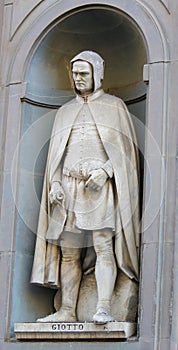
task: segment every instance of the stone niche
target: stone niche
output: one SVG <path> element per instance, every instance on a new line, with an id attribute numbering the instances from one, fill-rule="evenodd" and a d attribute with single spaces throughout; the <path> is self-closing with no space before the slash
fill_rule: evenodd
<path id="1" fill-rule="evenodd" d="M 144 40 L 135 23 L 121 13 L 106 7 L 79 10 L 81 11 L 69 15 L 51 28 L 38 46 L 31 60 L 27 73 L 27 87 L 26 94 L 23 99 L 23 109 L 22 136 L 20 159 L 19 192 L 18 197 L 18 211 L 16 223 L 16 246 L 14 270 L 14 281 L 12 295 L 11 331 L 13 335 L 13 324 L 21 322 L 35 322 L 36 319 L 53 312 L 53 299 L 56 291 L 30 285 L 30 278 L 35 242 L 35 238 L 45 165 L 49 139 L 56 109 L 73 97 L 73 92 L 68 73 L 70 59 L 79 52 L 87 49 L 97 51 L 105 60 L 105 72 L 104 89 L 108 92 L 123 98 L 132 114 L 141 153 L 144 149 L 144 132 L 145 112 L 146 88 L 142 80 L 143 66 L 147 60 Z M 113 314 L 118 321 L 128 321 L 135 322 L 137 318 L 138 299 L 134 296 L 138 294 L 138 285 L 120 273 L 113 297 L 112 304 Z M 94 274 L 83 276 L 78 306 L 78 317 L 80 321 L 91 321 L 95 306 L 97 294 Z M 55 295 L 55 307 L 58 308 L 60 301 L 60 292 Z M 25 209 L 23 203 L 24 193 L 26 193 L 26 202 Z M 34 195 L 29 185 L 29 180 L 33 185 Z M 141 167 L 143 176 L 143 159 L 141 155 Z M 46 123 L 41 123 L 44 119 Z M 39 140 L 44 140 L 39 144 Z"/>

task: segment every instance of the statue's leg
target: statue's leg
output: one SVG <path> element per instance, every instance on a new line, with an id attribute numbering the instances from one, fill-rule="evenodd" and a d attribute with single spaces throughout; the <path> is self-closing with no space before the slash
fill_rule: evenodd
<path id="1" fill-rule="evenodd" d="M 94 323 L 103 324 L 114 320 L 110 313 L 111 311 L 111 300 L 113 292 L 116 279 L 116 264 L 113 250 L 112 229 L 104 229 L 102 230 L 93 232 L 93 240 L 97 258 L 96 263 L 95 269 L 95 273 L 97 285 L 98 296 L 97 311 L 93 318 Z"/>
<path id="2" fill-rule="evenodd" d="M 61 247 L 62 252 L 61 273 L 61 282 L 62 300 L 61 307 L 58 313 L 63 318 L 62 321 L 68 321 L 72 322 L 77 320 L 76 315 L 76 308 L 81 278 L 82 273 L 81 268 L 81 260 L 80 262 L 81 248 L 67 248 Z"/>
<path id="3" fill-rule="evenodd" d="M 74 322 L 77 320 L 76 313 L 76 308 L 79 290 L 81 279 L 82 274 L 81 263 L 81 247 L 76 247 L 77 243 L 73 241 L 73 248 L 69 247 L 71 242 L 65 239 L 65 235 L 63 235 L 64 239 L 61 240 L 61 244 L 62 258 L 60 272 L 61 287 L 62 301 L 61 306 L 59 310 L 53 314 L 43 318 L 36 320 L 39 322 Z"/>

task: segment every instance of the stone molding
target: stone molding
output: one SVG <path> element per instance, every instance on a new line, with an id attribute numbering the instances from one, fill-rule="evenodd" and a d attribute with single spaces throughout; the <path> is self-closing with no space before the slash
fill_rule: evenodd
<path id="1" fill-rule="evenodd" d="M 169 0 L 158 0 L 162 3 L 160 4 L 164 4 L 163 5 L 169 14 L 170 14 L 170 9 Z"/>
<path id="2" fill-rule="evenodd" d="M 43 0 L 34 0 L 26 1 L 26 3 L 24 7 L 23 4 L 23 0 L 16 0 L 14 4 L 13 2 L 12 22 L 11 31 L 11 39 L 15 34 L 18 29 L 27 18 L 40 4 Z"/>
<path id="3" fill-rule="evenodd" d="M 57 109 L 61 107 L 61 105 L 59 104 L 52 104 L 41 102 L 42 101 L 33 100 L 27 97 L 23 97 L 22 99 L 21 97 L 21 102 L 25 102 L 32 105 L 36 106 L 41 107 L 52 109 Z M 141 102 L 146 100 L 146 94 L 144 94 L 136 98 L 129 100 L 127 100 L 125 101 L 126 105 L 130 105 Z"/>
<path id="4" fill-rule="evenodd" d="M 92 340 L 101 339 L 127 339 L 134 335 L 137 327 L 136 323 L 122 322 L 110 322 L 104 325 L 96 325 L 92 322 L 78 323 L 59 323 L 17 323 L 14 325 L 14 329 L 17 339 L 20 340 L 41 339 L 39 340 L 60 339 L 67 339 L 65 340 L 78 339 L 80 336 L 80 339 L 94 339 Z"/>

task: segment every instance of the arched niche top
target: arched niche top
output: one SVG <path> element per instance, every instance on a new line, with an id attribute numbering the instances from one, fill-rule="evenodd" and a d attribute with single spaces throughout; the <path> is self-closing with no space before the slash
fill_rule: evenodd
<path id="1" fill-rule="evenodd" d="M 78 53 L 87 49 L 98 52 L 105 59 L 105 67 L 104 90 L 120 96 L 121 91 L 126 88 L 131 90 L 132 86 L 137 86 L 137 91 L 143 79 L 143 66 L 147 61 L 147 53 L 144 40 L 141 34 L 131 20 L 120 12 L 113 11 L 109 9 L 102 9 L 95 8 L 83 10 L 73 14 L 57 24 L 46 35 L 39 45 L 33 56 L 29 66 L 27 77 L 28 86 L 33 87 L 33 91 L 37 89 L 44 90 L 44 89 L 63 90 L 71 90 L 71 84 L 66 67 L 70 72 L 70 60 Z"/>
<path id="2" fill-rule="evenodd" d="M 149 7 L 147 5 L 143 4 L 141 0 L 131 0 L 127 2 L 120 0 L 98 1 L 100 0 L 78 0 L 71 4 L 71 1 L 65 0 L 66 1 L 61 1 L 49 7 L 43 2 L 43 12 L 41 8 L 33 11 L 28 20 L 29 22 L 31 19 L 30 25 L 26 26 L 25 22 L 20 28 L 13 39 L 16 50 L 13 56 L 13 61 L 11 62 L 11 66 L 9 70 L 8 83 L 12 83 L 24 81 L 29 62 L 36 48 L 47 33 L 58 22 L 68 16 L 74 11 L 76 12 L 86 8 L 90 9 L 94 7 L 111 9 L 113 11 L 121 12 L 125 16 L 129 17 L 135 24 L 142 34 L 144 38 L 147 49 L 147 62 L 149 63 L 163 61 L 167 61 L 169 57 L 168 47 L 165 36 L 160 24 Z"/>

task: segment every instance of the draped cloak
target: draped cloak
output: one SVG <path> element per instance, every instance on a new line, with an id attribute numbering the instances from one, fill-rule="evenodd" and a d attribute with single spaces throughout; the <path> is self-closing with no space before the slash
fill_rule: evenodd
<path id="1" fill-rule="evenodd" d="M 123 101 L 117 97 L 105 93 L 101 89 L 88 96 L 87 102 L 81 97 L 77 97 L 60 108 L 57 112 L 50 141 L 42 194 L 36 243 L 31 280 L 32 283 L 47 286 L 53 288 L 60 288 L 60 248 L 58 244 L 59 240 L 66 218 L 66 214 L 64 206 L 60 204 L 56 204 L 53 212 L 49 199 L 49 193 L 52 180 L 57 169 L 62 179 L 62 160 L 71 131 L 73 125 L 84 103 L 87 103 L 96 126 L 104 148 L 111 162 L 113 169 L 115 205 L 115 221 L 114 244 L 114 251 L 117 265 L 129 278 L 138 280 L 138 258 L 139 236 L 139 173 L 137 143 L 133 126 L 130 115 Z M 89 269 L 90 261 L 87 265 Z"/>

